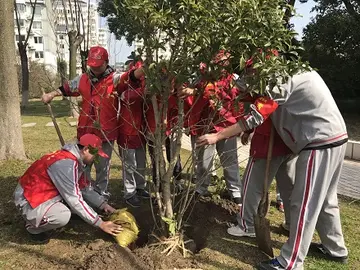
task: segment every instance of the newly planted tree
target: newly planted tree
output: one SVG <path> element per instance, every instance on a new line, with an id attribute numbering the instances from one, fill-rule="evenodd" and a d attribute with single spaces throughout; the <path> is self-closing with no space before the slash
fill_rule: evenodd
<path id="1" fill-rule="evenodd" d="M 169 99 L 180 89 L 185 86 L 194 87 L 200 81 L 205 85 L 217 81 L 225 72 L 236 73 L 244 79 L 244 85 L 250 93 L 264 93 L 267 86 L 279 83 L 306 66 L 297 57 L 296 49 L 292 43 L 295 33 L 289 29 L 284 21 L 285 13 L 288 8 L 287 1 L 277 0 L 254 1 L 250 0 L 237 1 L 187 0 L 176 1 L 170 0 L 104 0 L 99 3 L 102 16 L 107 16 L 110 29 L 119 38 L 124 37 L 130 43 L 136 40 L 143 40 L 143 46 L 137 52 L 144 60 L 146 94 L 144 98 L 145 110 L 150 109 L 154 111 L 156 127 L 152 132 L 146 133 L 147 141 L 155 146 L 155 162 L 157 183 L 155 191 L 158 204 L 158 214 L 167 225 L 168 233 L 174 241 L 166 242 L 171 244 L 166 250 L 170 252 L 177 246 L 183 246 L 183 230 L 185 214 L 192 205 L 191 201 L 193 197 L 192 186 L 188 178 L 181 196 L 176 197 L 172 188 L 172 171 L 180 151 L 184 120 L 183 99 L 178 99 L 176 109 L 179 113 L 175 119 L 168 119 Z M 170 161 L 167 165 L 162 151 L 167 134 L 171 133 L 174 138 Z M 221 100 L 214 95 L 210 98 L 216 112 L 224 109 Z M 284 54 L 291 55 L 296 59 L 290 62 L 289 57 L 279 57 Z M 252 72 L 243 72 L 251 65 Z M 199 66 L 206 67 L 200 71 Z M 172 120 L 172 125 L 167 124 Z"/>

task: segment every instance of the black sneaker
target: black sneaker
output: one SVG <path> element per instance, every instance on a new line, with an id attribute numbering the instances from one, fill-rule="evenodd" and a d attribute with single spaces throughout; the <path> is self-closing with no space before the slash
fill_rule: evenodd
<path id="1" fill-rule="evenodd" d="M 328 252 L 322 244 L 318 243 L 311 243 L 310 246 L 309 251 L 311 251 L 322 256 L 326 259 L 331 261 L 346 264 L 348 260 L 348 257 L 346 256 L 337 257 L 330 254 Z"/>
<path id="2" fill-rule="evenodd" d="M 234 197 L 233 200 L 233 202 L 239 205 L 243 204 L 242 203 L 242 201 L 241 197 Z"/>
<path id="3" fill-rule="evenodd" d="M 131 206 L 135 208 L 136 208 L 140 207 L 141 203 L 141 202 L 138 196 L 136 195 L 132 196 L 131 198 L 127 199 L 126 198 L 126 203 Z"/>
<path id="4" fill-rule="evenodd" d="M 33 234 L 28 232 L 28 234 L 30 238 L 31 242 L 33 242 L 35 244 L 45 244 L 49 243 L 51 237 L 51 233 L 45 232 L 44 232 L 37 234 Z"/>
<path id="5" fill-rule="evenodd" d="M 280 270 L 285 269 L 279 262 L 276 258 L 270 260 L 262 262 L 258 265 L 257 265 L 256 269 L 263 270 Z"/>
<path id="6" fill-rule="evenodd" d="M 137 194 L 136 194 L 137 196 L 142 198 L 149 199 L 151 197 L 148 191 L 147 191 L 143 189 L 137 189 Z"/>
<path id="7" fill-rule="evenodd" d="M 182 173 L 180 172 L 175 172 L 174 171 L 173 176 L 175 180 L 176 181 L 180 181 L 183 177 L 182 178 Z"/>

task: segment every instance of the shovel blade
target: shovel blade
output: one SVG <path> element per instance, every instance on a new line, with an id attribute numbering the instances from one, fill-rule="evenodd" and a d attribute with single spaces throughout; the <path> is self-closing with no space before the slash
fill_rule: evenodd
<path id="1" fill-rule="evenodd" d="M 256 237 L 257 244 L 260 250 L 264 252 L 266 254 L 273 258 L 274 256 L 270 234 L 270 224 L 269 220 L 264 217 L 260 217 L 259 215 L 255 215 L 254 217 L 254 221 Z"/>

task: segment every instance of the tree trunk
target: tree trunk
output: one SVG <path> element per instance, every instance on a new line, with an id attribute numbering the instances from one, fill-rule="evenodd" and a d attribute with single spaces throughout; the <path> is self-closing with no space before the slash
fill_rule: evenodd
<path id="1" fill-rule="evenodd" d="M 69 44 L 69 78 L 70 80 L 76 77 L 76 67 L 77 61 L 76 57 L 77 47 L 76 42 L 77 32 L 76 30 L 72 30 L 68 32 Z M 77 118 L 79 117 L 79 110 L 78 101 L 76 97 L 70 97 L 70 101 L 71 115 L 72 117 Z"/>
<path id="2" fill-rule="evenodd" d="M 21 88 L 22 98 L 21 107 L 25 109 L 28 105 L 29 97 L 29 67 L 27 53 L 26 48 L 23 44 L 18 44 L 19 52 L 21 60 L 21 64 L 22 78 L 21 83 L 22 81 Z"/>
<path id="3" fill-rule="evenodd" d="M 62 85 L 64 85 L 67 80 L 66 74 L 67 74 L 66 62 L 63 60 L 59 58 L 57 60 L 57 71 L 60 77 L 61 86 Z M 63 95 L 63 100 L 67 100 L 68 99 L 64 96 Z"/>
<path id="4" fill-rule="evenodd" d="M 0 76 L 0 156 L 0 160 L 9 159 L 26 159 L 24 148 L 21 126 L 20 103 L 18 81 L 18 77 L 15 64 L 16 63 L 15 52 L 14 29 L 14 2 L 11 0 L 2 0 L 0 3 L 0 17 L 2 18 L 0 21 Z"/>

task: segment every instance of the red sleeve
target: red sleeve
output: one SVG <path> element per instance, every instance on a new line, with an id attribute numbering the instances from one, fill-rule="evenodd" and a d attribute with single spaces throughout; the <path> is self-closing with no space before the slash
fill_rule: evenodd
<path id="1" fill-rule="evenodd" d="M 127 89 L 128 85 L 127 83 L 129 78 L 129 71 L 121 75 L 119 83 L 116 88 L 117 91 L 120 96 L 126 89 Z"/>
<path id="2" fill-rule="evenodd" d="M 136 100 L 138 100 L 144 98 L 145 88 L 143 87 L 138 87 L 140 88 L 133 89 L 129 89 L 129 88 L 122 93 L 122 100 L 124 100 L 126 102 L 132 102 Z"/>

